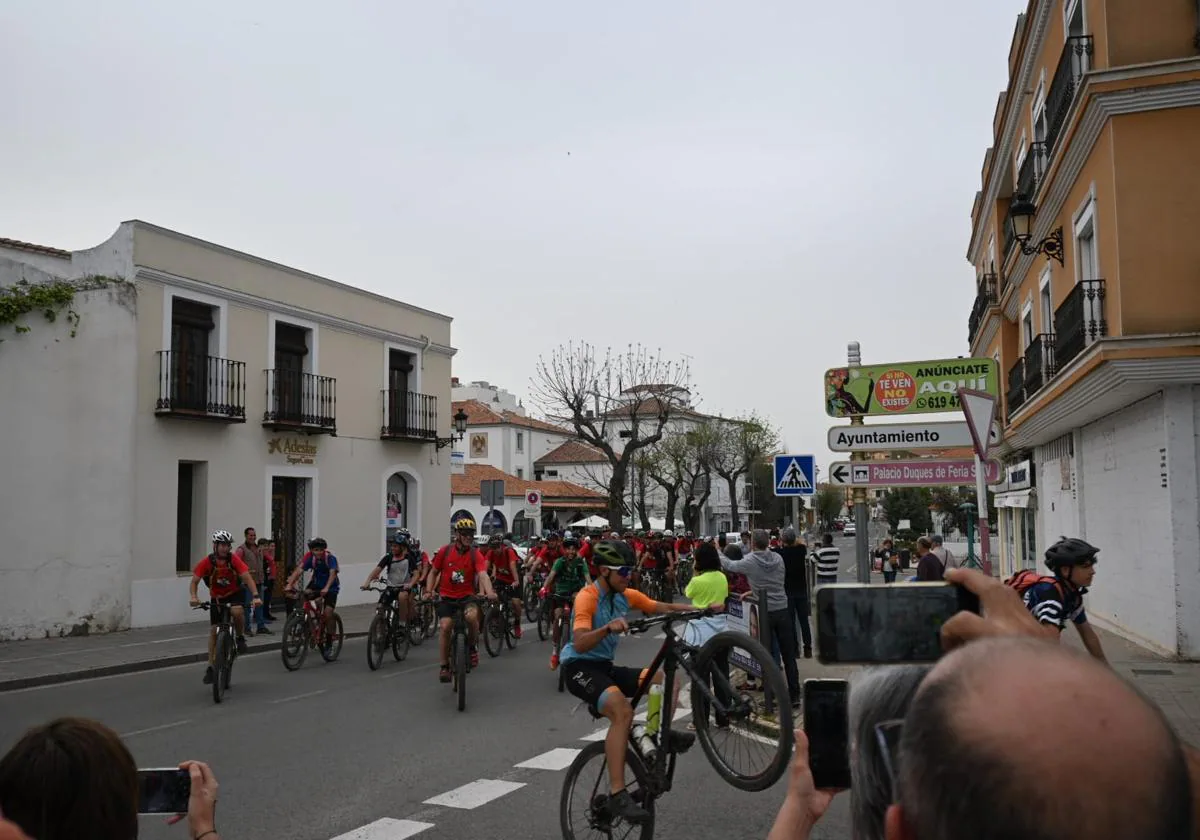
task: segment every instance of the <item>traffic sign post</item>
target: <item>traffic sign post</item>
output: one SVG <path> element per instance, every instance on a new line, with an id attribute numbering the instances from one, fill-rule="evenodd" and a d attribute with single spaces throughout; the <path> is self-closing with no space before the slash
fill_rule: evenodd
<path id="1" fill-rule="evenodd" d="M 991 444 L 988 432 L 994 424 L 997 404 L 996 398 L 985 392 L 959 387 L 957 394 L 972 437 L 975 451 L 975 479 L 977 499 L 977 510 L 980 534 L 980 564 L 985 574 L 991 576 L 990 539 L 988 509 L 983 464 Z M 973 548 L 973 543 L 969 543 L 969 552 Z"/>
<path id="2" fill-rule="evenodd" d="M 532 519 L 537 523 L 537 530 L 540 535 L 541 529 L 541 519 L 542 495 L 539 489 L 530 488 L 525 493 L 525 516 Z"/>
<path id="3" fill-rule="evenodd" d="M 976 459 L 944 459 L 930 458 L 902 460 L 857 462 L 834 462 L 830 467 L 829 475 L 832 485 L 856 488 L 947 486 L 959 486 L 975 483 L 977 475 L 982 475 L 986 483 L 997 483 L 1001 473 L 1001 466 L 998 461 L 990 460 L 983 462 L 983 470 L 976 470 Z"/>
<path id="4" fill-rule="evenodd" d="M 835 452 L 868 452 L 898 450 L 909 451 L 916 449 L 947 449 L 964 447 L 973 445 L 974 439 L 969 422 L 913 422 L 900 424 L 837 426 L 829 429 L 827 435 L 828 448 Z M 1000 438 L 1000 426 L 993 421 L 988 432 L 991 445 L 998 443 Z"/>
<path id="5" fill-rule="evenodd" d="M 814 455 L 798 454 L 774 455 L 774 491 L 776 496 L 785 497 L 811 496 L 815 494 L 815 459 Z"/>

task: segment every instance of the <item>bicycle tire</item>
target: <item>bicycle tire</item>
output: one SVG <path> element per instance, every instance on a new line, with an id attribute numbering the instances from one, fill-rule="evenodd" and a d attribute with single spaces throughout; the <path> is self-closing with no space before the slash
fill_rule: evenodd
<path id="1" fill-rule="evenodd" d="M 336 660 L 340 654 L 343 645 L 344 639 L 343 623 L 340 615 L 335 612 L 333 620 L 334 630 L 332 644 L 326 646 L 322 646 L 320 651 L 323 659 L 327 662 L 332 662 Z"/>
<path id="2" fill-rule="evenodd" d="M 597 828 L 593 819 L 604 820 L 603 812 L 597 814 L 597 808 L 604 807 L 596 801 L 608 795 L 608 778 L 606 762 L 604 757 L 605 741 L 589 743 L 575 758 L 566 773 L 560 798 L 560 826 L 564 840 L 579 840 L 599 834 L 614 836 L 610 821 L 607 829 Z M 648 792 L 648 773 L 639 755 L 631 746 L 626 753 L 626 767 L 632 772 L 636 786 L 629 792 L 650 815 L 649 820 L 635 827 L 635 832 L 625 835 L 632 840 L 652 840 L 655 821 L 655 799 Z M 595 790 L 583 793 L 590 801 L 587 808 L 587 820 L 577 836 L 571 809 L 572 794 L 588 763 L 594 761 L 598 756 L 601 761 L 599 769 L 600 777 L 599 785 L 604 789 L 604 794 L 597 794 Z"/>
<path id="3" fill-rule="evenodd" d="M 505 643 L 510 650 L 514 650 L 517 644 L 516 627 L 519 626 L 520 616 L 514 615 L 512 610 L 509 608 L 502 611 L 505 628 L 504 638 Z"/>
<path id="4" fill-rule="evenodd" d="M 231 688 L 233 666 L 238 656 L 236 644 L 229 646 L 229 652 L 226 664 L 223 673 L 224 690 L 227 691 Z"/>
<path id="5" fill-rule="evenodd" d="M 499 656 L 503 649 L 503 641 L 501 637 L 503 633 L 501 608 L 497 605 L 492 605 L 488 607 L 481 632 L 484 638 L 485 648 L 489 656 L 494 658 Z"/>
<path id="6" fill-rule="evenodd" d="M 229 645 L 231 644 L 229 633 L 223 630 L 219 630 L 217 636 L 215 644 L 214 669 L 212 688 L 213 701 L 218 704 L 222 702 L 225 689 L 224 674 Z"/>
<path id="7" fill-rule="evenodd" d="M 423 603 L 417 603 L 413 605 L 408 624 L 408 633 L 410 645 L 415 646 L 421 645 L 425 638 L 427 620 L 426 619 L 426 605 Z"/>
<path id="8" fill-rule="evenodd" d="M 401 662 L 405 660 L 408 654 L 411 644 L 410 633 L 408 627 L 408 622 L 401 622 L 397 615 L 394 620 L 396 625 L 391 632 L 391 648 L 393 657 L 397 662 Z"/>
<path id="9" fill-rule="evenodd" d="M 532 582 L 527 582 L 524 587 L 523 607 L 526 620 L 530 622 L 536 622 L 538 617 L 538 602 L 537 591 Z"/>
<path id="10" fill-rule="evenodd" d="M 719 753 L 714 740 L 714 730 L 723 731 L 710 719 L 707 700 L 694 680 L 691 689 L 693 720 L 698 740 L 713 769 L 729 784 L 737 789 L 752 792 L 760 792 L 774 785 L 786 773 L 793 746 L 793 720 L 787 684 L 781 671 L 763 645 L 746 634 L 728 630 L 716 634 L 703 645 L 694 661 L 698 674 L 707 674 L 718 653 L 727 655 L 735 648 L 740 648 L 760 665 L 764 686 L 773 693 L 778 720 L 770 725 L 757 725 L 747 719 L 746 730 L 753 730 L 756 742 L 765 743 L 770 736 L 775 738 L 775 751 L 763 771 L 754 774 L 737 772 Z M 743 700 L 746 709 L 752 704 Z"/>
<path id="11" fill-rule="evenodd" d="M 456 646 L 455 665 L 455 676 L 457 696 L 457 707 L 460 712 L 465 710 L 466 700 L 466 675 L 468 670 L 469 656 L 469 646 L 467 637 L 464 633 L 457 636 L 453 641 Z"/>
<path id="12" fill-rule="evenodd" d="M 551 637 L 552 630 L 553 612 L 552 606 L 548 601 L 539 611 L 537 622 L 537 628 L 540 641 L 545 641 Z"/>
<path id="13" fill-rule="evenodd" d="M 388 633 L 386 617 L 382 612 L 377 611 L 370 624 L 367 637 L 367 659 L 370 670 L 375 671 L 381 667 L 383 659 L 383 652 L 388 643 Z"/>
<path id="14" fill-rule="evenodd" d="M 285 622 L 281 647 L 281 657 L 286 669 L 292 671 L 299 669 L 303 664 L 308 652 L 307 624 L 302 610 L 292 613 Z M 289 642 L 296 644 L 296 649 L 289 654 Z"/>

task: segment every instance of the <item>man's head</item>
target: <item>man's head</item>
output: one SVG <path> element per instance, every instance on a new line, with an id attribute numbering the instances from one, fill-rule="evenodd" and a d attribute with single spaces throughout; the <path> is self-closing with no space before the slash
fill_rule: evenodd
<path id="1" fill-rule="evenodd" d="M 899 803 L 887 812 L 887 840 L 948 840 L 1019 837 L 1029 840 L 1148 838 L 1179 840 L 1192 837 L 1191 786 L 1181 745 L 1160 711 L 1108 668 L 1065 647 L 1036 639 L 1007 637 L 974 642 L 943 658 L 922 684 L 904 720 L 898 753 Z"/>
<path id="2" fill-rule="evenodd" d="M 740 539 L 743 544 L 750 544 L 752 536 L 751 531 L 745 530 L 740 533 Z"/>
<path id="3" fill-rule="evenodd" d="M 453 527 L 455 534 L 455 540 L 460 548 L 464 549 L 472 544 L 476 530 L 476 524 L 473 518 L 464 515 L 459 517 L 454 523 Z"/>
<path id="4" fill-rule="evenodd" d="M 930 538 L 923 536 L 917 540 L 917 550 L 919 556 L 923 556 L 928 553 L 929 553 L 932 547 L 932 542 Z"/>
<path id="5" fill-rule="evenodd" d="M 1062 537 L 1058 542 L 1048 548 L 1045 555 L 1047 566 L 1060 578 L 1081 589 L 1090 587 L 1094 579 L 1099 549 L 1080 539 Z"/>
<path id="6" fill-rule="evenodd" d="M 564 555 L 569 559 L 576 557 L 581 544 L 577 537 L 572 534 L 565 537 L 562 542 L 562 547 Z"/>
<path id="7" fill-rule="evenodd" d="M 797 541 L 797 533 L 794 527 L 789 526 L 782 528 L 781 535 L 781 540 L 784 545 L 794 545 Z"/>
<path id="8" fill-rule="evenodd" d="M 888 549 L 892 548 L 894 544 L 892 538 L 885 538 L 882 542 L 882 547 Z"/>
<path id="9" fill-rule="evenodd" d="M 625 541 L 601 541 L 594 546 L 592 559 L 597 568 L 597 577 L 613 592 L 622 592 L 629 586 L 629 578 L 636 564 L 636 559 L 630 546 Z"/>
<path id="10" fill-rule="evenodd" d="M 755 529 L 751 536 L 752 546 L 754 550 L 762 551 L 768 549 L 770 542 L 770 533 L 764 529 Z"/>
<path id="11" fill-rule="evenodd" d="M 825 548 L 833 545 L 833 537 L 832 533 L 827 533 L 822 534 L 822 544 Z"/>
<path id="12" fill-rule="evenodd" d="M 944 542 L 943 536 L 939 534 L 934 534 L 929 537 L 931 547 L 935 548 L 939 548 L 943 546 Z"/>
<path id="13" fill-rule="evenodd" d="M 398 528 L 392 535 L 390 539 L 391 552 L 393 556 L 400 557 L 406 552 L 411 542 L 411 536 L 408 530 L 404 528 Z"/>
<path id="14" fill-rule="evenodd" d="M 231 555 L 233 538 L 229 531 L 221 530 L 217 530 L 212 534 L 213 552 L 219 558 L 226 558 Z"/>
<path id="15" fill-rule="evenodd" d="M 255 529 L 252 527 L 248 527 L 244 529 L 244 536 L 245 544 L 252 547 L 257 545 L 257 535 Z"/>
<path id="16" fill-rule="evenodd" d="M 320 537 L 315 537 L 309 541 L 308 546 L 309 550 L 314 558 L 321 561 L 325 557 L 327 550 L 327 541 Z"/>

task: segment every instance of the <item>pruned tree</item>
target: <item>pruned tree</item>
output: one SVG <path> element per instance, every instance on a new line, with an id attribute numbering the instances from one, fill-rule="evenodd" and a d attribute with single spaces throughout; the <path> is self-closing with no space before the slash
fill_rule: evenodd
<path id="1" fill-rule="evenodd" d="M 660 441 L 669 422 L 689 403 L 687 363 L 664 360 L 661 350 L 653 351 L 639 345 L 631 345 L 623 352 L 604 351 L 602 356 L 591 343 L 569 343 L 540 358 L 531 382 L 531 396 L 546 415 L 572 427 L 579 438 L 604 453 L 610 469 L 607 486 L 609 523 L 615 528 L 622 520 L 630 466 L 637 454 Z"/>
<path id="2" fill-rule="evenodd" d="M 676 432 L 666 434 L 662 440 L 643 452 L 640 468 L 665 494 L 665 528 L 671 530 L 675 529 L 675 511 L 685 488 L 689 486 L 689 468 L 697 460 L 695 447 L 692 441 L 692 432 Z M 687 510 L 681 513 L 685 529 L 694 530 L 687 521 Z"/>
<path id="3" fill-rule="evenodd" d="M 712 468 L 709 458 L 718 434 L 715 422 L 707 420 L 685 433 L 687 448 L 687 456 L 683 465 L 684 485 L 683 489 L 684 499 L 683 518 L 686 530 L 700 531 L 700 515 L 712 494 Z"/>
<path id="4" fill-rule="evenodd" d="M 731 419 L 719 419 L 714 422 L 714 434 L 708 444 L 705 457 L 713 472 L 727 483 L 731 508 L 731 524 L 736 529 L 740 520 L 738 504 L 737 483 L 750 469 L 752 465 L 762 460 L 765 455 L 776 450 L 780 440 L 778 432 L 766 421 L 756 415 L 752 414 L 741 418 Z"/>

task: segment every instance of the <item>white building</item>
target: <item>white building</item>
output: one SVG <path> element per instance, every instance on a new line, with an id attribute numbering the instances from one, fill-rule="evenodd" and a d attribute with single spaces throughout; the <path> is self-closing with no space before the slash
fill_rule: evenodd
<path id="1" fill-rule="evenodd" d="M 355 585 L 385 548 L 388 528 L 402 525 L 438 541 L 446 532 L 444 500 L 449 496 L 449 451 L 436 449 L 437 437 L 449 438 L 451 318 L 143 222 L 132 220 L 96 249 L 69 252 L 0 240 L 0 287 L 101 274 L 119 282 L 77 294 L 70 307 L 79 319 L 28 317 L 29 333 L 0 325 L 1 428 L 5 436 L 0 452 L 0 535 L 19 566 L 0 569 L 0 639 L 93 632 L 207 619 L 186 604 L 190 568 L 210 550 L 209 535 L 217 527 L 239 534 L 248 526 L 278 539 L 278 557 L 290 567 L 312 535 L 322 535 L 343 561 L 343 604 L 366 600 Z"/>
<path id="2" fill-rule="evenodd" d="M 551 529 L 562 530 L 570 524 L 595 514 L 603 515 L 607 504 L 607 498 L 604 494 L 565 481 L 555 480 L 537 481 L 519 478 L 486 464 L 467 464 L 463 473 L 452 476 L 450 518 L 451 522 L 463 515 L 470 515 L 479 526 L 480 533 L 511 532 L 519 539 Z M 481 498 L 481 484 L 483 480 L 504 481 L 504 500 L 493 507 L 483 505 Z M 541 519 L 526 513 L 526 493 L 535 489 L 541 496 Z"/>
<path id="3" fill-rule="evenodd" d="M 452 415 L 462 409 L 467 415 L 467 434 L 461 444 L 466 464 L 488 465 L 524 480 L 533 478 L 537 459 L 574 437 L 571 431 L 547 422 L 528 417 L 514 410 L 503 408 L 475 399 L 453 402 L 451 409 Z"/>

